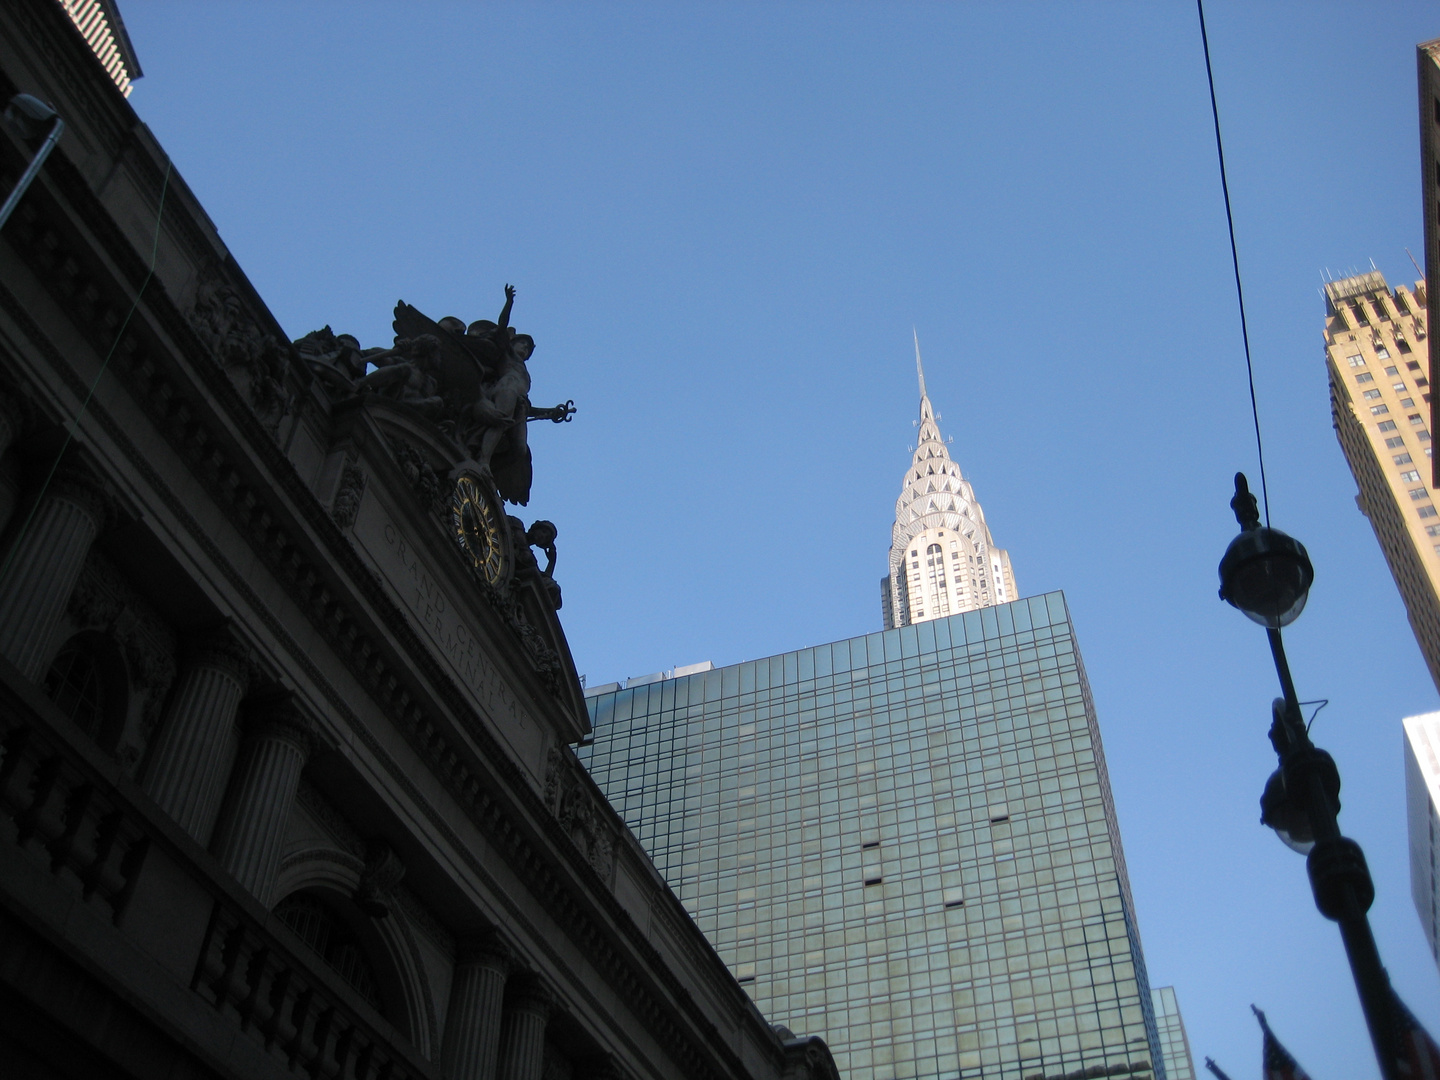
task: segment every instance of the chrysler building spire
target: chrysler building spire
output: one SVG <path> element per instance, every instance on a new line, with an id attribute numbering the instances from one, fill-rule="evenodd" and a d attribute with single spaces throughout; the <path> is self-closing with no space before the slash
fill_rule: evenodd
<path id="1" fill-rule="evenodd" d="M 949 455 L 928 395 L 916 332 L 915 343 L 920 400 L 917 445 L 897 503 L 889 561 L 890 573 L 881 581 L 884 628 L 889 629 L 1015 600 L 1018 596 L 1007 550 L 996 547 L 973 490 Z"/>
<path id="2" fill-rule="evenodd" d="M 920 350 L 918 343 L 918 331 L 912 327 L 912 334 L 914 337 L 917 373 L 920 393 L 923 408 L 925 403 L 928 399 L 928 395 L 926 389 Z"/>

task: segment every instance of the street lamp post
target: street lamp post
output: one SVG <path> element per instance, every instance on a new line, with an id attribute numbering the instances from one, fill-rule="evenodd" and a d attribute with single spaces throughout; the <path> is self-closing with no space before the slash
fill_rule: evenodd
<path id="1" fill-rule="evenodd" d="M 1256 501 L 1243 474 L 1237 473 L 1231 506 L 1242 529 L 1220 562 L 1221 597 L 1266 628 L 1283 696 L 1274 700 L 1269 737 L 1279 759 L 1279 769 L 1268 779 L 1261 801 L 1262 823 L 1274 829 L 1284 843 L 1307 857 L 1307 868 L 1317 909 L 1339 927 L 1383 1078 L 1398 1080 L 1394 1042 L 1396 1033 L 1389 982 L 1366 916 L 1374 898 L 1374 887 L 1360 845 L 1340 833 L 1338 822 L 1340 779 L 1333 758 L 1310 741 L 1279 632 L 1303 611 L 1314 572 L 1304 546 L 1281 531 L 1261 526 Z"/>
<path id="2" fill-rule="evenodd" d="M 13 190 L 0 206 L 0 228 L 2 228 L 35 178 L 63 132 L 64 122 L 51 106 L 28 94 L 13 95 L 4 112 L 4 118 L 27 138 L 37 136 L 40 124 L 50 123 L 49 131 Z"/>

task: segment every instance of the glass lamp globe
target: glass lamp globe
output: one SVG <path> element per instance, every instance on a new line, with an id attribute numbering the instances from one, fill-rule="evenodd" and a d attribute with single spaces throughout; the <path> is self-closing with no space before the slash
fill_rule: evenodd
<path id="1" fill-rule="evenodd" d="M 1308 813 L 1305 807 L 1291 798 L 1281 769 L 1277 769 L 1268 779 L 1261 800 L 1261 823 L 1271 828 L 1285 845 L 1300 854 L 1307 856 L 1316 844 Z"/>
<path id="2" fill-rule="evenodd" d="M 1303 611 L 1314 576 L 1313 567 L 1303 545 L 1280 530 L 1257 526 L 1244 531 L 1232 541 L 1219 565 L 1220 597 L 1258 624 L 1274 629 L 1290 625 Z"/>

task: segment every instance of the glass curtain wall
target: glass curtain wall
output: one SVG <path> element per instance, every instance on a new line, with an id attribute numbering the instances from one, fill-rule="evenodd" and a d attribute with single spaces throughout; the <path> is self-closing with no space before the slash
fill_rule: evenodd
<path id="1" fill-rule="evenodd" d="M 767 1019 L 825 1039 L 849 1080 L 996 1077 L 1037 1080 L 1102 1066 L 1108 1075 L 1164 1076 L 1158 1037 L 1093 704 L 1062 593 L 1056 593 L 589 698 L 595 735 L 579 756 Z"/>

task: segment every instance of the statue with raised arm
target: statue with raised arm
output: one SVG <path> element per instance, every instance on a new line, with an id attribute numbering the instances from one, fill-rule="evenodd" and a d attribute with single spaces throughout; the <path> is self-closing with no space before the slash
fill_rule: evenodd
<path id="1" fill-rule="evenodd" d="M 381 395 L 419 411 L 452 437 L 491 478 L 504 501 L 526 505 L 533 475 L 526 426 L 529 420 L 547 419 L 557 423 L 567 422 L 576 411 L 572 400 L 546 409 L 530 405 L 530 378 L 526 363 L 534 351 L 534 340 L 509 326 L 516 290 L 507 283 L 504 304 L 497 321 L 481 320 L 468 324 L 452 315 L 435 321 L 402 300 L 394 307 L 394 347 L 363 349 L 351 335 L 336 334 L 327 326 L 293 343 L 319 381 L 334 397 L 355 393 Z"/>
<path id="2" fill-rule="evenodd" d="M 466 446 L 480 465 L 489 468 L 503 497 L 521 505 L 527 504 L 532 478 L 532 466 L 526 430 L 530 410 L 529 393 L 531 382 L 526 362 L 533 353 L 534 341 L 529 335 L 516 334 L 508 324 L 516 290 L 508 283 L 505 287 L 506 302 L 497 322 L 478 321 L 467 328 L 467 339 L 473 339 L 477 351 L 493 364 L 494 377 L 487 381 L 457 428 L 464 427 Z"/>

